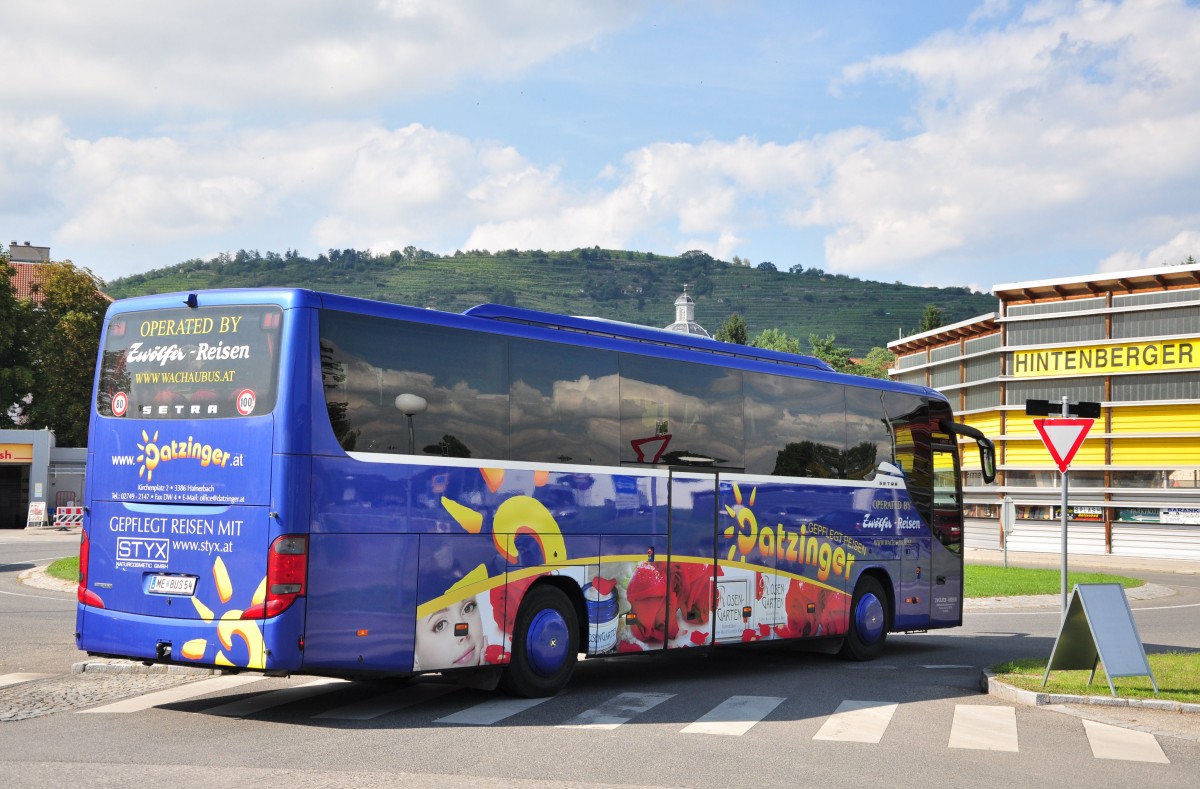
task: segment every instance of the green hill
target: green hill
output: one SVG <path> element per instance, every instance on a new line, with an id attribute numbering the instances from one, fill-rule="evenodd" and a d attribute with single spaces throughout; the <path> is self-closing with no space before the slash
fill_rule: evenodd
<path id="1" fill-rule="evenodd" d="M 409 247 L 402 251 L 379 255 L 353 250 L 331 250 L 313 260 L 290 251 L 283 255 L 244 250 L 205 261 L 196 260 L 112 281 L 104 289 L 113 298 L 183 290 L 234 287 L 299 287 L 458 312 L 480 303 L 494 302 L 571 315 L 587 315 L 660 327 L 674 321 L 673 302 L 686 283 L 697 304 L 696 320 L 714 334 L 735 311 L 745 318 L 751 337 L 766 328 L 777 328 L 798 339 L 807 352 L 809 335 L 836 335 L 838 345 L 850 348 L 855 356 L 916 330 L 927 304 L 939 308 L 948 324 L 996 310 L 995 298 L 960 287 L 934 288 L 874 282 L 797 266 L 787 273 L 731 264 L 694 251 L 678 257 L 588 247 L 567 252 L 509 251 L 494 253 L 474 251 L 442 257 Z"/>

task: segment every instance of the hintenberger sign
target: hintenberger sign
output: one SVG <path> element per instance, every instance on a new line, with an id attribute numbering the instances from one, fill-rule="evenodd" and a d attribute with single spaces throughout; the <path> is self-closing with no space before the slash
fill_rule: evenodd
<path id="1" fill-rule="evenodd" d="M 1200 366 L 1200 338 L 1190 339 L 1112 344 L 1013 352 L 1011 375 L 1018 377 L 1057 375 L 1094 375 L 1130 372 L 1195 369 Z"/>

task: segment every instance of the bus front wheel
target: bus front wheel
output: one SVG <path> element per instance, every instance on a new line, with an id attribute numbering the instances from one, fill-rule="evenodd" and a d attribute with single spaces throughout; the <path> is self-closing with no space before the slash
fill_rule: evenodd
<path id="1" fill-rule="evenodd" d="M 872 660 L 882 652 L 889 627 L 887 596 L 878 580 L 870 576 L 861 578 L 856 587 L 851 604 L 849 628 L 839 654 L 842 658 L 858 661 Z"/>
<path id="2" fill-rule="evenodd" d="M 579 638 L 579 628 L 574 609 L 566 595 L 554 586 L 540 584 L 530 589 L 521 604 L 514 627 L 510 661 L 501 678 L 501 688 L 512 695 L 534 698 L 554 695 L 565 686 L 573 672 L 577 658 Z"/>

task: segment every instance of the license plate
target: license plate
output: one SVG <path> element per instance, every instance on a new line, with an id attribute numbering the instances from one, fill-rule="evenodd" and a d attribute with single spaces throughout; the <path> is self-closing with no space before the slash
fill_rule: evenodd
<path id="1" fill-rule="evenodd" d="M 150 577 L 149 592 L 157 594 L 193 595 L 197 578 L 193 576 L 165 575 L 154 575 Z"/>

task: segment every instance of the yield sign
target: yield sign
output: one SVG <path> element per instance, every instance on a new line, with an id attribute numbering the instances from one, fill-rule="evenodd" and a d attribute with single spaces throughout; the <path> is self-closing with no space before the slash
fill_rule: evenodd
<path id="1" fill-rule="evenodd" d="M 1032 420 L 1043 441 L 1062 474 L 1066 472 L 1074 456 L 1081 445 L 1095 420 L 1088 418 L 1045 418 Z"/>

